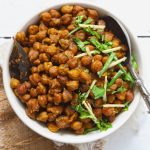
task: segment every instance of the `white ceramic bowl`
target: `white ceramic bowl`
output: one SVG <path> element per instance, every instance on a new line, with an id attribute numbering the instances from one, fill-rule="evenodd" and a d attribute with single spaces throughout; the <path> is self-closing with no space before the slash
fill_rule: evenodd
<path id="1" fill-rule="evenodd" d="M 113 123 L 113 127 L 112 128 L 108 130 L 103 132 L 97 131 L 90 133 L 86 135 L 77 135 L 66 132 L 63 132 L 53 133 L 48 130 L 48 128 L 35 121 L 31 119 L 26 115 L 24 106 L 23 105 L 17 98 L 14 94 L 10 86 L 9 62 L 9 58 L 12 50 L 13 42 L 14 41 L 8 41 L 10 42 L 6 43 L 0 47 L 0 64 L 3 70 L 3 81 L 5 90 L 9 101 L 13 109 L 17 115 L 22 121 L 25 124 L 34 131 L 42 136 L 52 140 L 64 143 L 82 143 L 91 142 L 105 137 L 111 134 L 112 133 L 124 124 L 133 113 L 135 109 L 136 109 L 140 98 L 140 94 L 136 91 L 135 92 L 135 96 L 134 100 L 131 104 L 128 111 L 121 113 L 116 119 Z M 115 17 L 119 20 L 118 18 L 109 12 L 109 10 L 105 10 L 97 5 L 90 2 L 85 1 L 79 2 L 75 2 L 72 0 L 71 2 L 67 2 L 59 4 L 55 4 L 48 6 L 48 8 L 42 11 L 44 11 L 53 8 L 59 9 L 62 5 L 67 4 L 78 4 L 85 7 L 90 8 L 96 9 L 102 15 L 109 15 Z M 134 51 L 139 64 L 140 72 L 141 74 L 141 68 L 142 70 L 141 64 L 140 51 L 139 49 L 137 40 L 135 36 L 131 33 L 126 24 L 123 24 L 126 28 L 129 33 L 131 39 L 132 45 Z M 26 22 L 28 23 L 23 26 L 19 26 L 21 27 L 17 31 L 26 30 L 27 26 L 29 25 L 36 22 L 39 17 L 39 12 L 28 21 Z"/>

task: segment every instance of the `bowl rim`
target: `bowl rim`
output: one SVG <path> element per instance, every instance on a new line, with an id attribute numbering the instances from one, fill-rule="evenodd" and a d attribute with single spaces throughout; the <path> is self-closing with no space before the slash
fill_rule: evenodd
<path id="1" fill-rule="evenodd" d="M 14 111 L 23 123 L 27 126 L 32 130 L 46 138 L 52 140 L 64 143 L 69 143 L 73 144 L 85 143 L 95 141 L 99 139 L 101 139 L 109 135 L 121 127 L 130 117 L 133 113 L 137 107 L 140 99 L 140 97 L 135 101 L 134 99 L 134 103 L 132 103 L 129 109 L 131 110 L 123 113 L 126 113 L 123 120 L 121 123 L 115 124 L 115 127 L 113 127 L 110 129 L 104 132 L 100 132 L 100 134 L 96 134 L 90 135 L 89 136 L 85 135 L 80 138 L 77 138 L 81 136 L 79 136 L 73 139 L 72 139 L 69 137 L 63 138 L 63 135 L 57 136 L 55 135 L 56 133 L 49 132 L 48 134 L 44 132 L 43 132 L 34 126 L 35 124 L 30 121 L 28 120 L 30 119 L 24 118 L 22 117 L 20 111 L 22 110 L 17 109 L 15 105 L 11 99 L 13 99 L 12 95 L 10 94 L 10 90 L 9 79 L 5 78 L 9 76 L 9 69 L 8 64 L 9 60 L 9 56 L 5 56 L 7 57 L 4 62 L 3 66 L 3 76 L 4 88 L 10 104 Z M 84 0 L 80 2 L 79 2 L 72 0 L 70 1 L 66 0 L 68 1 L 64 1 L 61 3 L 57 3 L 49 5 L 49 6 L 41 11 L 42 12 L 52 8 L 56 8 L 67 4 L 74 4 L 83 5 L 86 7 L 96 8 L 105 11 L 103 12 L 107 12 L 113 16 L 114 16 L 119 20 L 117 16 L 117 15 L 112 14 L 111 12 L 106 10 L 105 8 L 93 3 Z M 26 22 L 27 23 L 20 26 L 20 29 L 24 28 L 29 22 L 39 15 L 40 12 L 37 12 L 37 13 L 27 20 Z M 131 36 L 132 35 L 137 47 L 139 48 L 136 37 L 133 33 L 130 32 Z M 13 43 L 12 40 L 9 49 L 11 49 Z M 9 54 L 10 56 L 10 51 Z M 94 136 L 97 135 L 99 136 Z M 24 113 L 23 111 L 22 113 Z M 98 132 L 97 130 L 96 132 Z M 129 31 L 129 28 L 128 29 Z"/>

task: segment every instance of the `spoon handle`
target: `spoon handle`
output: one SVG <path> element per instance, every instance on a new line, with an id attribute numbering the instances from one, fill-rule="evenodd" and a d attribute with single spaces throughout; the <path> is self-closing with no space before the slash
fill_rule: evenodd
<path id="1" fill-rule="evenodd" d="M 136 79 L 136 83 L 139 88 L 140 91 L 147 106 L 150 113 L 150 94 L 144 84 L 142 79 L 138 76 Z"/>

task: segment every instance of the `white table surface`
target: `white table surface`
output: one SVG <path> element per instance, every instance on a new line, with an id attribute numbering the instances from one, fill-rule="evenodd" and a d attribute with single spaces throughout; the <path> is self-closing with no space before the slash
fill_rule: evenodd
<path id="1" fill-rule="evenodd" d="M 149 142 L 150 136 L 150 114 L 147 114 L 145 105 L 141 102 L 140 106 L 130 119 L 128 120 L 126 124 L 117 131 L 108 137 L 106 139 L 103 150 L 134 150 L 132 149 L 139 150 L 150 150 Z M 0 36 L 11 36 L 15 34 L 20 24 L 24 24 L 26 20 L 32 16 L 37 12 L 40 11 L 52 3 L 57 2 L 63 2 L 63 0 L 53 0 L 55 1 L 49 0 L 0 0 Z M 128 27 L 129 27 L 134 31 L 137 36 L 142 35 L 150 35 L 150 11 L 149 7 L 150 1 L 148 0 L 92 0 L 88 0 L 90 1 L 104 7 L 109 10 L 110 10 L 128 23 Z M 150 47 L 149 49 L 150 38 L 139 38 L 139 41 L 142 53 L 143 71 L 144 75 L 143 78 L 148 89 L 150 90 L 150 85 L 149 87 L 150 79 L 150 70 L 149 66 L 150 62 Z M 0 44 L 4 42 L 4 40 L 0 40 Z M 79 0 L 77 1 L 83 1 Z"/>

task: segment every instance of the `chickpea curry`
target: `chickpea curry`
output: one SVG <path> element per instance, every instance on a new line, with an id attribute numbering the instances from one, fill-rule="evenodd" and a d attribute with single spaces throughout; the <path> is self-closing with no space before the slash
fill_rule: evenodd
<path id="1" fill-rule="evenodd" d="M 69 130 L 77 134 L 85 134 L 94 130 L 104 131 L 112 127 L 111 123 L 113 122 L 118 114 L 128 109 L 128 106 L 134 98 L 134 89 L 133 91 L 134 80 L 124 62 L 127 58 L 126 55 L 128 50 L 127 46 L 123 44 L 121 40 L 117 38 L 113 32 L 108 29 L 106 23 L 97 11 L 89 8 L 85 8 L 78 5 L 64 5 L 59 10 L 53 9 L 40 14 L 38 22 L 29 26 L 26 32 L 18 32 L 16 35 L 16 39 L 20 44 L 27 55 L 31 65 L 29 78 L 24 82 L 12 76 L 10 84 L 16 96 L 24 103 L 27 115 L 31 118 L 44 123 L 51 132 L 58 132 L 62 130 Z M 136 69 L 137 64 L 133 56 L 133 64 Z"/>

